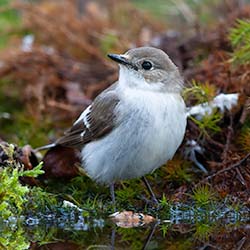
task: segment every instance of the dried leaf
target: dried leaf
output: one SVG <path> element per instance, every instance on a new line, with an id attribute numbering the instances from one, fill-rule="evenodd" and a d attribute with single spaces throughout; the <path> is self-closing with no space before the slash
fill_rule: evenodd
<path id="1" fill-rule="evenodd" d="M 132 211 L 124 211 L 120 212 L 117 212 L 113 214 L 110 215 L 111 219 L 115 222 L 117 226 L 125 228 L 130 228 L 137 227 L 154 222 L 156 219 L 153 217 L 149 215 L 145 215 L 141 213 L 135 213 Z"/>

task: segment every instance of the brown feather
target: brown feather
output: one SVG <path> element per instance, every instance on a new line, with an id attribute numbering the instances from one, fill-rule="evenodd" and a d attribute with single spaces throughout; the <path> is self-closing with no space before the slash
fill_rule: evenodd
<path id="1" fill-rule="evenodd" d="M 88 122 L 88 125 L 84 124 L 84 120 L 82 119 L 75 123 L 70 129 L 66 131 L 64 136 L 60 138 L 56 141 L 56 144 L 68 147 L 81 148 L 85 144 L 91 141 L 98 139 L 107 134 L 115 127 L 115 114 L 114 110 L 119 102 L 119 98 L 118 97 L 113 90 L 116 84 L 114 84 L 103 92 L 98 96 L 96 98 L 91 105 L 90 112 L 85 116 L 87 116 L 85 120 Z"/>

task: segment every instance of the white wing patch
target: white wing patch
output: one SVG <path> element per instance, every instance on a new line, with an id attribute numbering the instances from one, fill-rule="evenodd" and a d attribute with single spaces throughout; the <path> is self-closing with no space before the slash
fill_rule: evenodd
<path id="1" fill-rule="evenodd" d="M 74 123 L 74 125 L 77 123 L 82 120 L 83 122 L 87 129 L 88 128 L 89 130 L 90 125 L 87 119 L 88 114 L 91 112 L 91 105 L 89 105 L 82 113 L 79 117 Z"/>

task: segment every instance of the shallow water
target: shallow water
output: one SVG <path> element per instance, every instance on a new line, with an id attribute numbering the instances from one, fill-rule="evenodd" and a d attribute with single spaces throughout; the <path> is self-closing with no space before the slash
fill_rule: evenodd
<path id="1" fill-rule="evenodd" d="M 153 223 L 147 225 L 115 223 L 109 218 L 85 218 L 81 215 L 73 213 L 68 213 L 63 216 L 47 215 L 28 216 L 17 219 L 14 216 L 0 223 L 0 249 L 15 250 L 31 249 L 48 250 L 99 249 L 172 249 L 204 249 L 208 250 L 217 249 L 230 250 L 234 249 L 241 250 L 250 249 L 250 217 L 247 215 L 241 218 L 234 215 L 214 221 L 209 218 L 202 220 L 198 218 L 190 220 L 181 218 L 172 218 L 169 220 L 157 220 Z"/>

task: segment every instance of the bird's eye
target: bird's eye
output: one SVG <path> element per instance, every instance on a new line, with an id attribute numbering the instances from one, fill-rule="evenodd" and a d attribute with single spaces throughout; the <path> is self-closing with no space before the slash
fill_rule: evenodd
<path id="1" fill-rule="evenodd" d="M 142 68 L 146 70 L 150 70 L 152 67 L 153 66 L 151 62 L 147 61 L 144 61 L 142 64 Z"/>

